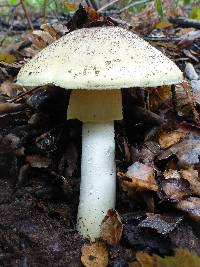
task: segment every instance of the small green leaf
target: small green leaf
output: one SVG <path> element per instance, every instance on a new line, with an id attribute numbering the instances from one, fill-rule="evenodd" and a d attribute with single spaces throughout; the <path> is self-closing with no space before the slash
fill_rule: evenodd
<path id="1" fill-rule="evenodd" d="M 158 13 L 160 16 L 161 17 L 162 17 L 163 19 L 164 15 L 163 9 L 162 0 L 156 0 L 155 4 L 156 2 L 156 9 Z"/>
<path id="2" fill-rule="evenodd" d="M 200 4 L 199 6 L 195 5 L 192 7 L 191 15 L 190 13 L 190 18 L 200 20 Z"/>

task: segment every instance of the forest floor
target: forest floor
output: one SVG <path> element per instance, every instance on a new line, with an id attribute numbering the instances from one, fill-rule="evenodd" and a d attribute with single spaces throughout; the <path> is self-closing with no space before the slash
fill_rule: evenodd
<path id="1" fill-rule="evenodd" d="M 42 19 L 38 17 L 33 22 L 34 31 L 30 32 L 26 18 L 19 13 L 11 23 L 0 21 L 1 28 L 0 35 L 1 40 L 0 63 L 0 240 L 0 267 L 41 267 L 45 266 L 74 267 L 84 266 L 95 267 L 143 267 L 200 266 L 200 192 L 200 117 L 200 22 L 188 19 L 186 11 L 179 7 L 173 8 L 165 2 L 166 18 L 161 20 L 151 2 L 142 12 L 134 16 L 127 13 L 120 17 L 102 16 L 91 8 L 79 7 L 73 16 L 60 19 L 49 18 L 49 24 L 42 24 Z M 52 86 L 28 89 L 15 84 L 17 74 L 24 63 L 45 47 L 68 32 L 83 27 L 103 26 L 107 25 L 122 26 L 138 34 L 174 61 L 184 73 L 184 82 L 174 87 L 164 86 L 157 88 L 136 88 L 122 91 L 124 120 L 115 123 L 117 179 L 117 194 L 116 209 L 109 212 L 103 228 L 102 238 L 98 242 L 91 244 L 80 236 L 76 230 L 76 219 L 79 197 L 81 145 L 81 122 L 74 120 L 66 121 L 67 105 L 71 92 Z"/>

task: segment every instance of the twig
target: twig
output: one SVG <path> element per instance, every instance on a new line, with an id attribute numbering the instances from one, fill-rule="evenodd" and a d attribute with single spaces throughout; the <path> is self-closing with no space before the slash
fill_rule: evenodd
<path id="1" fill-rule="evenodd" d="M 140 4 L 149 2 L 149 0 L 138 0 L 140 1 L 136 1 L 128 5 L 120 10 L 119 13 L 121 13 L 127 10 L 132 7 L 136 7 L 135 6 Z"/>
<path id="2" fill-rule="evenodd" d="M 107 17 L 107 21 L 108 20 L 114 23 L 115 24 L 120 25 L 118 24 L 125 26 L 129 29 L 133 28 L 132 27 L 132 25 L 125 21 L 117 18 L 111 17 Z"/>
<path id="3" fill-rule="evenodd" d="M 10 103 L 15 103 L 21 100 L 21 98 L 22 100 L 24 96 L 31 94 L 41 88 L 40 87 L 39 85 L 38 87 L 36 87 L 30 90 L 20 94 L 14 98 L 11 98 L 13 99 L 6 101 Z"/>
<path id="4" fill-rule="evenodd" d="M 24 0 L 20 0 L 20 3 L 22 7 L 24 12 L 29 25 L 29 26 L 33 32 L 34 28 L 31 20 L 27 9 L 25 5 Z"/>
<path id="5" fill-rule="evenodd" d="M 181 41 L 181 38 L 179 37 L 168 37 L 152 36 L 147 36 L 142 38 L 145 39 L 147 41 L 163 42 L 177 42 Z"/>
<path id="6" fill-rule="evenodd" d="M 121 0 L 115 0 L 111 1 L 110 3 L 108 3 L 100 8 L 99 7 L 98 12 L 101 12 L 105 10 L 109 7 L 113 5 L 119 1 Z"/>
<path id="7" fill-rule="evenodd" d="M 24 109 L 25 105 L 23 104 L 7 103 L 0 103 L 0 115 L 3 114 L 8 113 L 12 113 L 20 111 Z"/>
<path id="8" fill-rule="evenodd" d="M 170 16 L 169 21 L 181 27 L 186 27 L 186 28 L 190 27 L 188 28 L 192 27 L 198 29 L 200 29 L 200 22 L 199 20 L 191 19 L 184 17 L 171 17 Z"/>
<path id="9" fill-rule="evenodd" d="M 173 108 L 176 113 L 177 113 L 177 108 L 176 110 L 177 104 L 177 99 L 176 94 L 175 85 L 172 85 L 171 88 L 172 103 Z"/>

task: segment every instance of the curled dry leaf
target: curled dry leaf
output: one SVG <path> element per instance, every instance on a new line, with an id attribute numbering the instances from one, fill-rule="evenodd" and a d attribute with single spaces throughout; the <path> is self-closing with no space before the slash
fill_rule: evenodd
<path id="1" fill-rule="evenodd" d="M 64 6 L 67 10 L 72 11 L 76 11 L 77 8 L 78 10 L 79 5 L 76 3 L 64 2 Z"/>
<path id="2" fill-rule="evenodd" d="M 171 201 L 172 202 L 176 202 L 186 197 L 191 194 L 191 192 L 189 188 L 189 182 L 183 179 L 182 179 L 171 178 L 164 180 L 160 183 L 159 194 L 160 198 L 165 200 L 166 199 Z"/>
<path id="3" fill-rule="evenodd" d="M 179 161 L 179 166 L 183 166 L 184 167 L 193 165 L 199 163 L 200 147 L 200 140 L 193 140 L 187 139 L 189 140 L 184 140 L 177 144 L 176 144 L 169 148 L 158 156 L 158 160 L 162 160 L 168 158 L 172 155 L 176 155 Z"/>
<path id="4" fill-rule="evenodd" d="M 51 35 L 50 34 L 49 32 L 39 30 L 35 30 L 30 37 L 30 38 L 32 42 L 37 48 L 41 49 L 47 46 L 52 43 L 57 39 Z"/>
<path id="5" fill-rule="evenodd" d="M 40 28 L 51 35 L 51 37 L 56 38 L 56 40 L 59 36 L 57 32 L 53 27 L 53 25 L 51 25 L 48 23 L 44 24 L 43 23 L 40 27 Z"/>
<path id="6" fill-rule="evenodd" d="M 119 176 L 122 177 L 122 186 L 125 191 L 132 189 L 140 190 L 141 191 L 150 189 L 149 190 L 157 191 L 158 188 L 155 179 L 155 173 L 153 168 L 144 164 L 137 162 L 135 162 L 135 163 L 130 166 L 129 166 L 128 170 L 125 174 L 121 173 L 119 173 Z"/>
<path id="7" fill-rule="evenodd" d="M 104 243 L 100 242 L 94 242 L 96 243 L 88 244 L 84 244 L 81 249 L 82 256 L 81 257 L 81 261 L 85 267 L 106 267 L 108 264 L 108 252 L 106 247 Z"/>
<path id="8" fill-rule="evenodd" d="M 138 251 L 136 254 L 136 259 L 137 261 L 130 263 L 129 262 L 129 267 L 181 267 L 188 267 L 188 266 L 192 267 L 196 267 L 200 266 L 200 259 L 197 254 L 193 251 L 186 249 L 180 248 L 175 250 L 175 255 L 171 256 L 165 256 L 164 258 L 154 254 L 152 255 L 149 254 L 143 251 Z"/>
<path id="9" fill-rule="evenodd" d="M 198 175 L 198 171 L 192 168 L 190 168 L 186 170 L 181 170 L 180 172 L 183 178 L 187 180 L 190 184 L 190 187 L 193 193 L 196 195 L 200 196 L 200 180 Z"/>
<path id="10" fill-rule="evenodd" d="M 12 97 L 16 96 L 16 91 L 12 86 L 12 81 L 10 80 L 5 80 L 0 86 L 0 92 L 4 95 L 8 95 L 6 96 Z"/>
<path id="11" fill-rule="evenodd" d="M 187 212 L 188 216 L 197 221 L 200 221 L 200 198 L 194 197 L 190 197 L 184 200 L 179 201 L 181 202 L 176 203 L 176 208 L 185 212 Z"/>
<path id="12" fill-rule="evenodd" d="M 136 259 L 139 264 L 141 264 L 138 266 L 144 267 L 161 267 L 160 264 L 160 257 L 157 255 L 150 255 L 147 253 L 143 251 L 138 251 L 136 254 Z M 136 266 L 138 265 L 129 265 L 132 267 L 132 266 Z"/>
<path id="13" fill-rule="evenodd" d="M 154 230 L 158 233 L 164 235 L 165 235 L 173 231 L 183 219 L 183 216 L 178 216 L 174 215 L 168 216 L 158 214 L 154 214 L 150 216 L 149 216 L 140 223 L 139 224 L 138 226 L 142 228 L 149 228 Z"/>
<path id="14" fill-rule="evenodd" d="M 186 136 L 186 133 L 185 133 L 178 131 L 172 131 L 170 132 L 164 132 L 159 135 L 159 143 L 162 148 L 168 148 L 177 143 Z"/>
<path id="15" fill-rule="evenodd" d="M 161 86 L 157 88 L 150 88 L 148 89 L 149 99 L 149 106 L 151 111 L 155 111 L 163 104 L 167 102 L 169 103 L 171 100 L 171 86 Z"/>
<path id="16" fill-rule="evenodd" d="M 200 30 L 196 30 L 198 31 L 191 31 L 181 36 L 181 40 L 178 44 L 179 47 L 181 48 L 185 48 L 191 45 L 195 40 L 200 38 Z"/>
<path id="17" fill-rule="evenodd" d="M 123 227 L 121 219 L 119 215 L 116 210 L 110 209 L 109 209 L 101 224 L 101 237 L 107 244 L 115 246 L 120 240 L 122 235 Z"/>

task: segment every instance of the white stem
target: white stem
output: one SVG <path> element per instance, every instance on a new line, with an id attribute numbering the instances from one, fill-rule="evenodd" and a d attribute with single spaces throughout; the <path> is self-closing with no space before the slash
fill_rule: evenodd
<path id="1" fill-rule="evenodd" d="M 106 214 L 108 209 L 115 207 L 116 176 L 115 157 L 114 125 L 114 121 L 110 122 L 102 123 L 83 123 L 82 136 L 82 151 L 81 174 L 80 199 L 78 211 L 77 230 L 85 237 L 89 237 L 91 241 L 93 241 L 100 236 L 100 225 L 102 220 Z"/>

